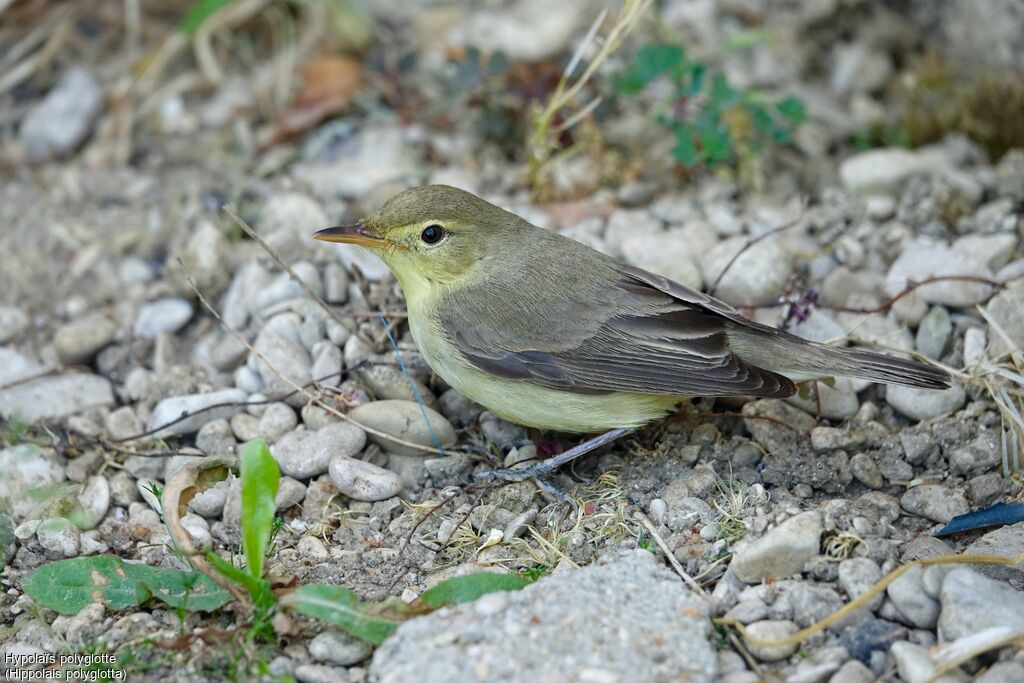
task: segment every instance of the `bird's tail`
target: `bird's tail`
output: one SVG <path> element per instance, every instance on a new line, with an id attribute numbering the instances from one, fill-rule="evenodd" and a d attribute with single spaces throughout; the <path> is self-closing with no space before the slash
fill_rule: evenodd
<path id="1" fill-rule="evenodd" d="M 946 371 L 930 364 L 865 350 L 832 346 L 810 342 L 788 334 L 766 333 L 755 328 L 731 325 L 728 333 L 731 346 L 742 359 L 755 365 L 798 380 L 835 376 L 857 378 L 883 383 L 933 389 L 947 389 L 951 378 Z"/>

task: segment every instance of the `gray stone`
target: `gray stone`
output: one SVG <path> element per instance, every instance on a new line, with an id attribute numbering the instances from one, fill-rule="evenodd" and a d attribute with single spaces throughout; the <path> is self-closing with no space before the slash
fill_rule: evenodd
<path id="1" fill-rule="evenodd" d="M 952 490 L 945 486 L 937 484 L 924 484 L 910 489 L 904 493 L 900 501 L 901 506 L 905 511 L 943 524 L 947 523 L 955 516 L 969 512 L 970 507 L 963 493 L 958 490 Z"/>
<path id="2" fill-rule="evenodd" d="M 985 671 L 975 678 L 975 683 L 1018 683 L 1024 680 L 1024 663 L 1017 661 L 1009 660 L 994 663 Z"/>
<path id="3" fill-rule="evenodd" d="M 957 239 L 952 245 L 952 249 L 956 252 L 983 264 L 993 271 L 998 270 L 1007 264 L 1015 253 L 1018 243 L 1018 237 L 1011 233 L 1001 233 L 997 234 L 968 234 Z"/>
<path id="4" fill-rule="evenodd" d="M 964 332 L 963 347 L 963 363 L 965 368 L 970 368 L 985 360 L 986 354 L 986 348 L 988 344 L 988 336 L 984 329 L 976 327 L 970 327 Z"/>
<path id="5" fill-rule="evenodd" d="M 309 238 L 310 232 L 318 226 L 329 226 L 328 219 L 323 209 L 317 201 L 307 195 L 295 192 L 284 192 L 271 195 L 265 202 L 256 227 L 259 233 L 273 249 L 290 262 L 312 250 L 328 251 L 331 247 L 312 242 Z"/>
<path id="6" fill-rule="evenodd" d="M 901 680 L 907 683 L 924 683 L 928 682 L 941 683 L 958 683 L 967 679 L 957 669 L 936 679 L 936 664 L 929 655 L 928 650 L 920 645 L 907 641 L 898 641 L 892 644 L 890 651 L 896 663 Z"/>
<path id="7" fill-rule="evenodd" d="M 701 289 L 703 285 L 702 273 L 695 260 L 705 252 L 695 251 L 694 246 L 684 235 L 674 232 L 662 233 L 628 237 L 621 242 L 621 250 L 625 261 L 633 265 L 668 278 L 674 281 L 695 289 Z"/>
<path id="8" fill-rule="evenodd" d="M 92 409 L 111 407 L 115 402 L 112 386 L 106 378 L 93 374 L 78 373 L 46 377 L 10 387 L 0 392 L 0 416 L 7 420 L 16 415 L 27 423 L 39 420 L 56 420 Z"/>
<path id="9" fill-rule="evenodd" d="M 273 403 L 268 405 L 259 420 L 258 425 L 258 434 L 270 444 L 274 444 L 286 434 L 295 428 L 298 423 L 298 418 L 294 410 L 285 403 Z"/>
<path id="10" fill-rule="evenodd" d="M 109 436 L 114 439 L 127 439 L 144 431 L 142 424 L 135 412 L 133 406 L 123 406 L 108 414 L 105 420 L 105 427 Z"/>
<path id="11" fill-rule="evenodd" d="M 427 407 L 435 411 L 440 411 L 440 404 L 434 394 L 423 382 L 412 376 L 404 374 L 401 369 L 390 365 L 376 365 L 357 371 L 356 377 L 377 399 L 388 400 L 416 401 L 417 394 Z"/>
<path id="12" fill-rule="evenodd" d="M 805 399 L 798 394 L 786 399 L 790 404 L 797 406 L 809 414 L 816 415 L 834 420 L 845 420 L 854 416 L 860 407 L 860 403 L 854 382 L 848 378 L 836 378 L 831 386 L 822 382 L 815 382 L 811 388 L 809 396 Z"/>
<path id="13" fill-rule="evenodd" d="M 435 447 L 434 435 L 444 448 L 455 444 L 455 432 L 448 420 L 438 413 L 428 407 L 421 408 L 416 402 L 397 400 L 385 400 L 364 404 L 350 411 L 349 416 L 354 422 L 385 433 L 398 438 L 428 447 Z M 370 434 L 370 440 L 385 449 L 403 455 L 424 455 L 426 451 L 395 443 L 389 440 Z M 424 409 L 429 420 L 429 428 L 423 414 Z"/>
<path id="14" fill-rule="evenodd" d="M 1004 627 L 1012 629 L 1024 629 L 1024 593 L 1015 589 L 1003 582 L 989 578 L 967 567 L 958 567 L 948 573 L 943 582 L 940 596 L 941 610 L 938 626 L 940 640 L 946 642 L 969 636 L 991 627 Z"/>
<path id="15" fill-rule="evenodd" d="M 16 339 L 28 328 L 29 322 L 28 316 L 22 309 L 12 306 L 0 305 L 0 345 Z"/>
<path id="16" fill-rule="evenodd" d="M 946 390 L 936 390 L 896 385 L 890 385 L 886 387 L 886 402 L 896 410 L 912 420 L 923 421 L 950 414 L 961 408 L 966 400 L 966 393 L 960 385 L 955 383 Z"/>
<path id="17" fill-rule="evenodd" d="M 1017 349 L 1024 352 L 1024 315 L 1020 315 L 1024 307 L 1024 279 L 1019 279 L 1010 283 L 987 304 L 986 310 L 989 315 L 999 326 L 998 330 L 990 325 L 988 331 L 988 337 L 990 341 L 990 353 L 995 357 L 1006 353 L 1009 349 L 1004 334 Z"/>
<path id="18" fill-rule="evenodd" d="M 316 660 L 342 666 L 351 666 L 369 657 L 373 651 L 373 646 L 367 642 L 353 637 L 343 632 L 330 630 L 320 633 L 311 640 L 308 647 L 311 656 Z"/>
<path id="19" fill-rule="evenodd" d="M 855 42 L 837 45 L 833 51 L 833 65 L 830 78 L 831 89 L 840 94 L 848 94 L 852 92 L 872 92 L 883 87 L 893 72 L 892 60 L 886 52 L 875 48 L 864 42 Z"/>
<path id="20" fill-rule="evenodd" d="M 853 659 L 848 661 L 839 668 L 827 683 L 873 683 L 876 679 L 874 672 L 858 660 Z"/>
<path id="21" fill-rule="evenodd" d="M 898 577 L 887 587 L 886 592 L 889 598 L 909 625 L 919 628 L 931 630 L 935 628 L 938 620 L 940 610 L 938 601 L 927 595 L 923 587 L 924 567 L 915 566 Z"/>
<path id="22" fill-rule="evenodd" d="M 815 419 L 802 411 L 775 400 L 763 399 L 746 403 L 743 407 L 744 425 L 754 440 L 764 446 L 772 456 L 788 458 L 798 454 L 806 447 L 806 438 L 802 435 L 811 431 L 816 425 Z"/>
<path id="23" fill-rule="evenodd" d="M 261 355 L 256 357 L 255 365 L 265 386 L 264 392 L 273 395 L 281 395 L 294 392 L 294 385 L 303 386 L 312 380 L 312 361 L 308 352 L 298 340 L 298 332 L 297 327 L 293 330 L 283 323 L 278 323 L 275 329 L 269 323 L 261 329 L 253 348 Z M 300 406 L 308 400 L 302 392 L 296 392 L 288 399 L 289 405 Z M 283 318 L 278 316 L 271 321 Z"/>
<path id="24" fill-rule="evenodd" d="M 313 432 L 300 429 L 287 434 L 271 447 L 271 453 L 279 464 L 283 473 L 300 480 L 307 480 L 317 475 L 327 472 L 332 459 L 341 456 L 352 456 L 360 452 L 366 443 L 366 434 L 358 426 L 345 422 L 337 422 Z"/>
<path id="25" fill-rule="evenodd" d="M 330 462 L 329 469 L 330 478 L 341 493 L 355 500 L 373 502 L 388 499 L 398 494 L 403 489 L 403 478 L 396 473 L 364 461 L 349 457 L 342 456 L 333 458 Z"/>
<path id="26" fill-rule="evenodd" d="M 797 625 L 791 621 L 785 620 L 764 620 L 747 625 L 747 636 L 758 640 L 771 641 L 779 640 L 789 637 L 798 630 Z M 758 645 L 748 641 L 746 644 L 748 649 L 753 656 L 762 661 L 773 662 L 785 659 L 795 652 L 799 645 L 795 643 L 784 645 Z"/>
<path id="27" fill-rule="evenodd" d="M 109 509 L 111 501 L 111 492 L 109 483 L 105 476 L 99 475 L 90 477 L 78 497 L 79 508 L 72 519 L 80 529 L 84 531 L 96 528 L 105 517 Z"/>
<path id="28" fill-rule="evenodd" d="M 789 256 L 774 238 L 763 240 L 745 249 L 749 241 L 741 236 L 722 241 L 712 248 L 700 261 L 704 281 L 710 288 L 728 265 L 728 270 L 718 283 L 715 296 L 733 305 L 746 305 L 764 303 L 774 299 L 784 288 L 790 276 L 791 264 Z M 742 254 L 729 266 L 730 261 L 742 250 Z"/>
<path id="29" fill-rule="evenodd" d="M 940 359 L 948 343 L 953 330 L 953 324 L 948 312 L 943 306 L 933 306 L 922 320 L 916 333 L 915 344 L 918 351 L 933 359 Z"/>
<path id="30" fill-rule="evenodd" d="M 982 474 L 999 466 L 1002 460 L 1002 450 L 1000 446 L 1000 438 L 995 430 L 981 431 L 971 442 L 953 449 L 948 455 L 951 472 L 967 476 Z"/>
<path id="31" fill-rule="evenodd" d="M 181 329 L 193 316 L 193 305 L 184 299 L 176 298 L 166 298 L 146 303 L 141 306 L 136 316 L 133 329 L 135 336 L 145 339 L 153 339 L 162 333 L 174 333 Z"/>
<path id="32" fill-rule="evenodd" d="M 888 271 L 885 282 L 885 289 L 888 295 L 895 296 L 907 288 L 911 282 L 920 282 L 932 277 L 957 276 L 964 275 L 993 280 L 995 276 L 990 269 L 972 258 L 945 246 L 916 242 L 907 245 Z M 958 307 L 970 306 L 983 302 L 993 294 L 993 287 L 982 283 L 960 280 L 945 280 L 924 285 L 914 290 L 925 302 Z"/>
<path id="33" fill-rule="evenodd" d="M 859 452 L 854 455 L 850 460 L 851 472 L 856 479 L 870 488 L 875 489 L 879 489 L 884 485 L 884 481 L 882 473 L 877 463 L 873 457 L 867 453 Z"/>
<path id="34" fill-rule="evenodd" d="M 108 317 L 98 314 L 91 314 L 60 326 L 56 331 L 54 337 L 54 345 L 58 356 L 62 363 L 69 365 L 84 364 L 92 360 L 99 351 L 113 341 L 116 331 L 116 326 Z"/>
<path id="35" fill-rule="evenodd" d="M 1024 521 L 990 531 L 970 545 L 964 552 L 968 554 L 999 555 L 1013 557 L 1024 554 Z M 1024 564 L 1013 565 L 978 565 L 976 570 L 990 577 L 1006 581 L 1018 589 L 1024 590 Z"/>
<path id="36" fill-rule="evenodd" d="M 581 569 L 544 577 L 521 591 L 489 594 L 474 602 L 444 609 L 402 624 L 375 652 L 369 671 L 370 680 L 394 683 L 429 681 L 594 681 L 635 680 L 640 671 L 646 680 L 704 682 L 715 680 L 717 663 L 704 603 L 693 597 L 682 583 L 647 551 L 637 551 L 602 560 Z M 596 629 L 592 625 L 614 623 L 615 627 Z"/>
<path id="37" fill-rule="evenodd" d="M 243 410 L 245 406 L 231 405 L 244 402 L 248 396 L 242 389 L 225 389 L 207 393 L 176 396 L 165 398 L 156 405 L 148 422 L 147 429 L 152 430 L 167 425 L 154 434 L 151 438 L 162 438 L 192 433 L 198 431 L 203 425 L 214 420 L 229 419 L 237 413 Z M 169 423 L 188 413 L 190 416 L 173 424 Z"/>
<path id="38" fill-rule="evenodd" d="M 225 419 L 217 419 L 206 423 L 198 430 L 196 438 L 196 448 L 204 453 L 213 456 L 234 453 L 236 444 L 235 437 L 231 424 Z"/>
<path id="39" fill-rule="evenodd" d="M 397 182 L 417 172 L 417 167 L 414 150 L 404 142 L 402 129 L 397 125 L 383 123 L 367 125 L 355 136 L 345 152 L 332 161 L 303 163 L 295 166 L 293 172 L 297 178 L 306 182 L 318 196 L 328 198 L 357 198 L 366 196 L 375 188 L 386 183 Z M 343 250 L 351 255 L 359 254 L 370 255 L 366 250 L 348 245 L 337 245 L 334 250 L 340 254 Z M 362 271 L 369 278 L 370 273 Z M 388 273 L 385 266 L 383 274 Z"/>
<path id="40" fill-rule="evenodd" d="M 280 480 L 277 494 L 275 498 L 276 510 L 281 511 L 286 510 L 300 503 L 304 499 L 308 489 L 303 483 L 291 477 L 283 476 Z"/>
<path id="41" fill-rule="evenodd" d="M 55 517 L 44 521 L 36 528 L 36 534 L 41 546 L 52 553 L 65 557 L 73 557 L 79 554 L 81 532 L 71 521 L 63 517 Z"/>
<path id="42" fill-rule="evenodd" d="M 96 120 L 104 103 L 103 91 L 96 77 L 88 70 L 78 65 L 65 71 L 45 97 L 25 114 L 19 132 L 27 154 L 32 161 L 42 161 L 49 158 L 65 156 L 75 151 L 91 133 Z"/>
<path id="43" fill-rule="evenodd" d="M 343 368 L 343 357 L 341 348 L 327 340 L 322 340 L 313 345 L 311 373 L 312 377 L 322 385 L 335 387 L 340 386 Z"/>
<path id="44" fill-rule="evenodd" d="M 28 515 L 38 502 L 28 494 L 34 490 L 44 490 L 64 481 L 66 476 L 64 467 L 49 457 L 35 444 L 21 444 L 0 450 L 0 471 L 3 475 L 0 479 L 0 508 L 9 509 L 15 522 Z"/>
<path id="45" fill-rule="evenodd" d="M 840 562 L 838 569 L 838 582 L 846 592 L 850 599 L 855 599 L 869 590 L 881 579 L 882 575 L 881 569 L 875 561 L 869 558 L 851 558 Z M 872 611 L 876 610 L 882 603 L 884 596 L 878 595 L 871 599 L 865 606 Z"/>
<path id="46" fill-rule="evenodd" d="M 479 417 L 485 409 L 453 388 L 442 393 L 439 399 L 439 411 L 447 417 L 455 427 L 460 428 L 476 425 Z"/>
<path id="47" fill-rule="evenodd" d="M 450 31 L 450 39 L 463 46 L 472 46 L 482 51 L 499 50 L 511 61 L 535 62 L 550 58 L 570 48 L 573 43 L 586 29 L 588 22 L 586 18 L 589 6 L 585 0 L 571 0 L 556 7 L 541 0 L 519 0 L 515 2 L 483 7 L 468 16 Z M 543 12 L 544 22 L 537 22 L 538 12 Z"/>
<path id="48" fill-rule="evenodd" d="M 243 412 L 235 415 L 231 418 L 230 423 L 231 430 L 235 437 L 239 442 L 246 443 L 254 439 L 261 437 L 260 426 L 260 419 L 253 415 Z M 273 441 L 268 440 L 268 443 L 273 443 Z"/>
<path id="49" fill-rule="evenodd" d="M 818 555 L 820 540 L 823 529 L 821 514 L 817 511 L 808 511 L 796 515 L 770 530 L 763 536 L 752 542 L 737 544 L 730 566 L 736 577 L 747 583 L 757 583 L 767 578 L 784 577 L 800 573 L 807 562 Z"/>

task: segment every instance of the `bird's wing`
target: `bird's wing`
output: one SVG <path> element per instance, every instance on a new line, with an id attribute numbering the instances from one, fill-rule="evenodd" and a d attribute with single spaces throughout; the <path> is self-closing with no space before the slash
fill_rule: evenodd
<path id="1" fill-rule="evenodd" d="M 537 305 L 536 297 L 551 298 L 545 290 L 497 300 L 462 292 L 458 306 L 442 307 L 438 314 L 441 327 L 471 365 L 500 377 L 578 393 L 600 393 L 616 391 L 685 396 L 689 395 L 786 397 L 795 393 L 793 382 L 782 376 L 746 363 L 730 349 L 726 326 L 729 322 L 755 326 L 725 304 L 692 289 L 639 269 L 617 264 L 611 276 L 595 291 L 555 291 L 560 301 Z M 541 326 L 529 321 L 537 310 L 556 310 Z"/>

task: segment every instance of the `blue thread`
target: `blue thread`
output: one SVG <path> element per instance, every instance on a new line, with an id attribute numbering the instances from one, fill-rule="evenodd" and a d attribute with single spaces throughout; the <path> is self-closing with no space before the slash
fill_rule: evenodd
<path id="1" fill-rule="evenodd" d="M 383 313 L 379 313 L 380 319 L 384 327 L 385 331 L 401 370 L 407 380 L 415 398 L 419 406 L 424 420 L 427 426 L 435 445 L 442 456 L 445 455 L 443 447 L 433 428 L 426 411 L 426 408 L 421 396 L 410 375 L 400 353 L 387 321 Z"/>

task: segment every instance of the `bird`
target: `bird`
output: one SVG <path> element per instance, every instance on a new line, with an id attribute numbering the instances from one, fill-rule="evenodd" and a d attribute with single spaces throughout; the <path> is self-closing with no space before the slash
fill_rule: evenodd
<path id="1" fill-rule="evenodd" d="M 697 397 L 790 397 L 798 391 L 795 382 L 841 376 L 929 389 L 948 389 L 949 373 L 933 365 L 865 350 L 815 343 L 752 320 L 713 296 L 628 264 L 554 232 L 542 228 L 467 191 L 444 185 L 427 185 L 406 190 L 390 198 L 378 211 L 355 223 L 322 229 L 312 235 L 316 240 L 357 245 L 377 254 L 396 276 L 405 296 L 410 332 L 427 365 L 449 385 L 501 418 L 524 426 L 560 432 L 601 435 L 528 468 L 488 472 L 486 477 L 514 480 L 548 477 L 563 464 L 677 409 L 680 402 Z"/>

